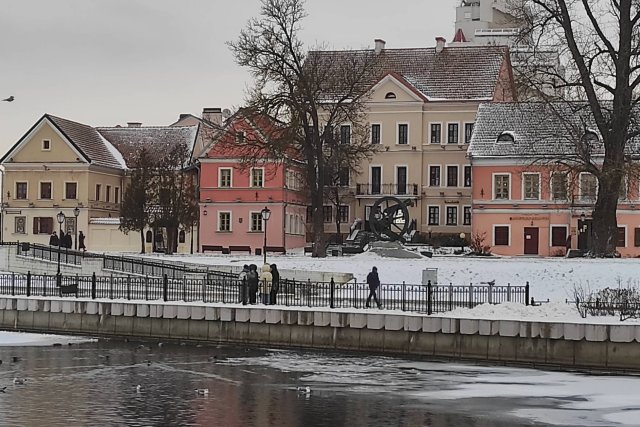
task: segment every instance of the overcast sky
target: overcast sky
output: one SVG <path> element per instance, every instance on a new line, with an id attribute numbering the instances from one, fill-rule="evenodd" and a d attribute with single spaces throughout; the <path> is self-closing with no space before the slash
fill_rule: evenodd
<path id="1" fill-rule="evenodd" d="M 234 61 L 225 42 L 236 39 L 249 18 L 259 14 L 259 0 L 4 0 L 0 17 L 0 100 L 12 95 L 16 98 L 12 103 L 0 102 L 0 151 L 3 155 L 45 112 L 93 126 L 111 126 L 135 120 L 147 125 L 168 125 L 177 119 L 180 113 L 200 114 L 203 107 L 233 108 L 242 104 L 250 77 Z M 309 16 L 304 20 L 302 38 L 309 47 L 322 42 L 335 49 L 373 47 L 374 38 L 386 39 L 388 48 L 433 46 L 435 37 L 442 36 L 449 40 L 453 38 L 456 0 L 307 0 L 306 7 Z"/>

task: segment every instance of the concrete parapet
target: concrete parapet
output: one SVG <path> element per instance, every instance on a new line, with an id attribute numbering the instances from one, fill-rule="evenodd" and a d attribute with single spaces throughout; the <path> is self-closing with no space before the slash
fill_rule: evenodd
<path id="1" fill-rule="evenodd" d="M 53 313 L 60 313 L 62 310 L 62 306 L 61 301 L 57 300 L 52 300 L 51 303 L 50 308 L 50 312 Z"/>
<path id="2" fill-rule="evenodd" d="M 423 321 L 422 330 L 424 332 L 434 333 L 442 331 L 442 318 L 438 317 L 424 317 L 422 321 Z"/>
<path id="3" fill-rule="evenodd" d="M 201 320 L 205 318 L 205 308 L 203 307 L 193 306 L 191 307 L 190 318 L 192 320 Z"/>
<path id="4" fill-rule="evenodd" d="M 274 309 L 266 309 L 265 312 L 265 322 L 268 324 L 279 324 L 281 321 L 282 315 L 280 310 Z"/>
<path id="5" fill-rule="evenodd" d="M 184 320 L 185 319 L 189 319 L 191 316 L 191 307 L 187 306 L 176 306 L 176 318 Z"/>
<path id="6" fill-rule="evenodd" d="M 417 316 L 404 316 L 404 329 L 405 331 L 414 332 L 421 331 L 423 322 L 422 323 L 422 318 Z"/>
<path id="7" fill-rule="evenodd" d="M 166 319 L 175 319 L 177 316 L 177 308 L 179 307 L 172 305 L 165 305 L 164 304 L 163 309 L 162 317 Z"/>
<path id="8" fill-rule="evenodd" d="M 636 326 L 630 325 L 610 325 L 610 341 L 618 343 L 626 343 L 634 341 L 636 337 Z"/>
<path id="9" fill-rule="evenodd" d="M 443 318 L 442 321 L 442 330 L 441 328 L 442 333 L 449 334 L 455 334 L 459 332 L 459 325 L 460 319 L 454 318 Z"/>
<path id="10" fill-rule="evenodd" d="M 206 307 L 205 310 L 205 320 L 210 321 L 215 321 L 220 320 L 220 308 L 216 307 Z"/>
<path id="11" fill-rule="evenodd" d="M 577 341 L 583 340 L 585 337 L 585 329 L 583 324 L 565 323 L 564 326 L 564 334 L 563 338 L 566 340 Z"/>
<path id="12" fill-rule="evenodd" d="M 111 314 L 114 316 L 122 316 L 124 312 L 124 304 L 122 303 L 111 303 Z"/>
<path id="13" fill-rule="evenodd" d="M 234 308 L 224 307 L 220 307 L 219 312 L 219 319 L 224 322 L 228 322 L 235 321 L 235 310 Z"/>
<path id="14" fill-rule="evenodd" d="M 147 304 L 137 304 L 136 307 L 136 316 L 138 317 L 147 318 L 145 317 L 150 317 L 150 306 Z"/>
<path id="15" fill-rule="evenodd" d="M 128 317 L 132 317 L 136 315 L 136 305 L 134 304 L 126 304 L 125 303 L 123 312 L 124 316 Z"/>
<path id="16" fill-rule="evenodd" d="M 475 319 L 460 319 L 460 333 L 466 335 L 471 335 L 478 334 L 479 332 L 479 321 Z"/>
<path id="17" fill-rule="evenodd" d="M 385 315 L 384 320 L 384 330 L 396 331 L 403 330 L 405 324 L 404 320 L 405 316 L 399 315 Z"/>
<path id="18" fill-rule="evenodd" d="M 349 313 L 331 312 L 330 315 L 330 326 L 336 328 L 348 328 L 349 326 Z"/>
<path id="19" fill-rule="evenodd" d="M 16 302 L 16 310 L 20 311 L 24 311 L 28 310 L 28 300 L 24 299 L 17 299 Z"/>
<path id="20" fill-rule="evenodd" d="M 367 329 L 377 330 L 379 329 L 383 329 L 385 325 L 385 315 L 381 314 L 367 314 Z"/>
<path id="21" fill-rule="evenodd" d="M 245 307 L 241 308 L 237 308 L 235 314 L 236 323 L 237 322 L 249 322 L 251 317 L 251 311 L 253 311 L 249 308 L 243 308 Z"/>
<path id="22" fill-rule="evenodd" d="M 329 326 L 331 322 L 331 318 L 330 313 L 326 312 L 318 311 L 314 312 L 313 313 L 313 325 L 316 326 Z"/>
<path id="23" fill-rule="evenodd" d="M 158 304 L 152 304 L 150 305 L 149 306 L 149 316 L 152 318 L 162 318 L 163 316 L 163 307 L 165 306 Z"/>
<path id="24" fill-rule="evenodd" d="M 513 321 L 499 320 L 499 335 L 505 337 L 511 337 L 518 336 L 520 332 L 520 325 L 518 321 Z"/>
<path id="25" fill-rule="evenodd" d="M 261 308 L 254 308 L 250 310 L 250 316 L 249 321 L 252 323 L 265 323 L 266 321 L 266 310 Z"/>

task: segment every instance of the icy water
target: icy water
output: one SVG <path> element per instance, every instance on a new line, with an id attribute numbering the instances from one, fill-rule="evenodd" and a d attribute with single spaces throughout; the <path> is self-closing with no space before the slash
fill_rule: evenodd
<path id="1" fill-rule="evenodd" d="M 599 377 L 523 369 L 501 368 L 350 354 L 264 349 L 227 346 L 198 347 L 191 345 L 102 341 L 70 346 L 22 347 L 0 347 L 0 391 L 0 422 L 0 426 L 64 426 L 68 425 L 137 426 L 474 426 L 567 425 L 615 425 L 617 421 L 638 420 L 640 409 L 640 379 L 629 377 Z M 13 385 L 15 376 L 27 378 L 25 385 Z M 309 386 L 311 393 L 301 393 L 295 388 Z M 198 394 L 195 389 L 209 389 L 208 395 Z"/>

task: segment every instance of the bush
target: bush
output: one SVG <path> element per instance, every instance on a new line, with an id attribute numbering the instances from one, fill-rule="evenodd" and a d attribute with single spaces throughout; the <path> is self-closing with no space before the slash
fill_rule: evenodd
<path id="1" fill-rule="evenodd" d="M 485 244 L 486 236 L 486 232 L 481 233 L 473 233 L 471 238 L 470 245 L 471 250 L 473 255 L 491 255 L 491 246 Z"/>

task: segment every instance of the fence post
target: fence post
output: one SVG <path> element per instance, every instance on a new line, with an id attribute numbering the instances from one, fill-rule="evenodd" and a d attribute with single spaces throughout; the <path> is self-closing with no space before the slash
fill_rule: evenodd
<path id="1" fill-rule="evenodd" d="M 527 280 L 525 287 L 525 305 L 529 305 L 529 301 L 530 291 L 529 283 Z"/>
<path id="2" fill-rule="evenodd" d="M 26 293 L 27 297 L 30 297 L 31 293 L 31 274 L 29 270 L 27 273 Z"/>
<path id="3" fill-rule="evenodd" d="M 79 276 L 77 272 L 75 278 L 76 278 L 75 282 L 76 286 L 76 297 L 77 299 L 80 291 L 80 285 Z"/>
<path id="4" fill-rule="evenodd" d="M 469 300 L 469 308 L 473 308 L 473 287 L 472 283 L 470 283 L 469 288 L 468 294 Z"/>
<path id="5" fill-rule="evenodd" d="M 46 293 L 47 277 L 46 273 L 42 276 L 43 284 L 43 296 L 47 296 Z"/>
<path id="6" fill-rule="evenodd" d="M 332 276 L 330 283 L 330 308 L 335 308 L 335 299 L 334 301 L 335 295 L 335 284 L 334 279 Z"/>
<path id="7" fill-rule="evenodd" d="M 164 274 L 163 275 L 163 299 L 165 302 L 168 301 L 168 277 L 166 273 Z"/>
<path id="8" fill-rule="evenodd" d="M 511 302 L 511 287 L 509 282 L 507 285 L 507 302 Z"/>
<path id="9" fill-rule="evenodd" d="M 241 299 L 242 305 L 247 305 L 247 284 L 246 277 L 243 277 L 241 282 L 240 284 L 242 288 L 241 289 Z"/>
<path id="10" fill-rule="evenodd" d="M 182 300 L 185 301 L 187 300 L 186 295 L 186 276 L 183 276 L 182 279 Z"/>
<path id="11" fill-rule="evenodd" d="M 94 272 L 92 273 L 91 284 L 91 297 L 92 299 L 96 299 L 97 284 L 96 283 L 96 273 Z"/>
<path id="12" fill-rule="evenodd" d="M 402 283 L 402 311 L 406 311 L 406 285 L 404 280 Z"/>
<path id="13" fill-rule="evenodd" d="M 311 306 L 311 283 L 310 278 L 309 278 L 306 285 L 307 289 L 307 304 L 310 308 Z"/>
<path id="14" fill-rule="evenodd" d="M 432 314 L 432 285 L 431 280 L 428 280 L 427 287 L 427 314 L 430 315 Z"/>
<path id="15" fill-rule="evenodd" d="M 149 279 L 148 275 L 145 275 L 144 279 L 145 291 L 145 300 L 149 300 Z"/>
<path id="16" fill-rule="evenodd" d="M 202 287 L 201 285 L 202 293 L 202 300 L 203 302 L 207 302 L 206 297 L 206 292 L 208 280 L 207 279 L 207 275 L 205 275 L 202 279 Z"/>
<path id="17" fill-rule="evenodd" d="M 14 296 L 15 296 L 15 273 L 12 273 L 11 284 L 11 295 Z"/>
<path id="18" fill-rule="evenodd" d="M 113 299 L 113 274 L 110 274 L 109 294 L 109 299 Z"/>
<path id="19" fill-rule="evenodd" d="M 126 284 L 127 282 L 127 287 L 126 291 L 127 295 L 127 300 L 131 300 L 131 294 L 130 296 L 131 286 L 130 287 L 131 283 L 130 284 L 131 276 L 129 275 L 127 275 Z"/>
<path id="20" fill-rule="evenodd" d="M 449 296 L 449 311 L 452 311 L 453 309 L 453 287 L 451 282 L 450 282 L 448 294 Z"/>
<path id="21" fill-rule="evenodd" d="M 491 304 L 493 303 L 493 285 L 489 283 L 488 286 L 488 303 Z"/>

